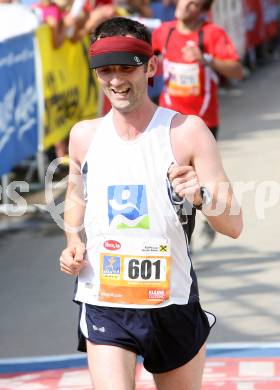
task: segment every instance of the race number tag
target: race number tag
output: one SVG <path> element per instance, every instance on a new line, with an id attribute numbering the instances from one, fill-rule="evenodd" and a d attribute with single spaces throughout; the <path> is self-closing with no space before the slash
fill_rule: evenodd
<path id="1" fill-rule="evenodd" d="M 169 78 L 167 86 L 167 92 L 172 96 L 196 96 L 200 95 L 200 69 L 199 64 L 185 64 L 175 63 L 168 61 L 166 64 L 167 67 L 166 72 Z"/>
<path id="2" fill-rule="evenodd" d="M 100 281 L 99 300 L 101 301 L 122 304 L 152 305 L 160 304 L 169 298 L 170 258 L 170 245 L 168 239 L 157 239 L 129 238 L 125 237 L 117 240 L 113 239 L 108 239 L 104 241 L 103 248 L 108 250 L 100 252 Z"/>

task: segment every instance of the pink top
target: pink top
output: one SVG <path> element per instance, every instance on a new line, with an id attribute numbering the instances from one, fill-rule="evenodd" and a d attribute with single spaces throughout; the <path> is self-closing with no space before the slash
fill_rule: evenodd
<path id="1" fill-rule="evenodd" d="M 66 13 L 66 12 L 62 10 L 55 4 L 43 5 L 45 4 L 36 3 L 38 4 L 34 4 L 33 8 L 38 8 L 40 9 L 42 14 L 42 18 L 43 22 L 47 22 L 47 20 L 50 16 L 51 17 L 57 21 L 59 21 L 58 22 L 62 20 Z"/>

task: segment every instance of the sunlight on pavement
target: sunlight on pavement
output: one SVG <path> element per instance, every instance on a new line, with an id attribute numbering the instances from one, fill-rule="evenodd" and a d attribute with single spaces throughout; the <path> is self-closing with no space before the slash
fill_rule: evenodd
<path id="1" fill-rule="evenodd" d="M 214 358 L 208 358 L 205 367 L 202 390 L 280 390 L 280 358 Z M 49 370 L 30 373 L 10 374 L 0 374 L 0 390 L 86 390 L 92 390 L 89 374 L 87 369 L 61 369 L 59 370 Z M 136 376 L 136 390 L 155 390 L 152 375 L 143 368 L 142 364 L 138 364 Z"/>

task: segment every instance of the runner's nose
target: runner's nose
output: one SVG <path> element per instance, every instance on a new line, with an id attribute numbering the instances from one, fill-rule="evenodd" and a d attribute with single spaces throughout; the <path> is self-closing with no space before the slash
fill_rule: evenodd
<path id="1" fill-rule="evenodd" d="M 115 87 L 117 87 L 121 86 L 124 82 L 124 78 L 121 74 L 120 72 L 114 72 L 112 75 L 111 79 L 110 80 L 110 84 Z"/>

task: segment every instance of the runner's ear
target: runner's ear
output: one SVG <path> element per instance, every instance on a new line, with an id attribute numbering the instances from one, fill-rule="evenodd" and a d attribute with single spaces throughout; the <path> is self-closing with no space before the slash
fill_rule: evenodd
<path id="1" fill-rule="evenodd" d="M 158 64 L 158 60 L 156 56 L 154 54 L 149 60 L 147 66 L 147 73 L 149 78 L 153 77 L 156 73 Z"/>

